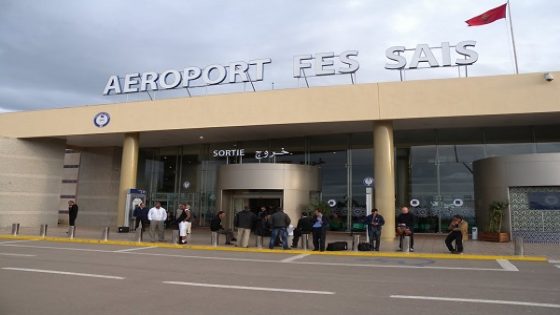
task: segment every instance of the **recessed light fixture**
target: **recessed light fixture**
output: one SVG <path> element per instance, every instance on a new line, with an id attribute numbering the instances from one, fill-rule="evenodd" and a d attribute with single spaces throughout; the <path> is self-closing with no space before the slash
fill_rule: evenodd
<path id="1" fill-rule="evenodd" d="M 199 136 L 199 139 L 202 140 L 204 139 L 204 136 L 200 135 L 202 136 Z"/>

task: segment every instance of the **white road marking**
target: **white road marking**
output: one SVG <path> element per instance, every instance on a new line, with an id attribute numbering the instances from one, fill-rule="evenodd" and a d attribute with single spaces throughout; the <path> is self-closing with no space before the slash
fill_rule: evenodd
<path id="1" fill-rule="evenodd" d="M 556 265 L 554 266 L 560 269 L 560 265 Z"/>
<path id="2" fill-rule="evenodd" d="M 133 248 L 118 250 L 112 251 L 118 253 L 134 251 L 153 248 L 157 247 L 155 246 L 150 246 L 148 247 L 141 247 Z"/>
<path id="3" fill-rule="evenodd" d="M 8 253 L 0 253 L 0 255 L 9 256 L 14 256 L 29 257 L 33 257 L 37 255 L 28 254 L 24 254 Z"/>
<path id="4" fill-rule="evenodd" d="M 7 244 L 17 243 L 26 242 L 32 242 L 36 240 L 13 240 L 11 241 L 4 241 L 0 242 L 0 245 Z"/>
<path id="5" fill-rule="evenodd" d="M 63 250 L 80 251 L 93 252 L 97 252 L 114 253 L 114 251 L 112 250 L 104 250 L 92 249 L 72 248 L 61 247 L 47 246 L 27 245 L 13 245 L 9 244 L 5 245 L 1 243 L 0 242 L 0 246 L 13 247 L 29 248 L 42 249 L 52 249 Z"/>
<path id="6" fill-rule="evenodd" d="M 121 280 L 126 279 L 123 277 L 94 274 L 80 273 L 69 272 L 50 270 L 34 269 L 22 268 L 4 267 L 0 269 L 6 270 L 19 271 L 30 272 L 45 273 L 52 274 L 71 275 L 75 276 L 92 277 L 98 278 L 113 279 Z"/>
<path id="7" fill-rule="evenodd" d="M 497 271 L 502 272 L 508 270 L 493 268 L 481 268 L 459 267 L 422 266 L 389 265 L 369 264 L 336 263 L 320 262 L 304 262 L 296 261 L 294 262 L 289 262 L 290 264 L 303 265 L 335 266 L 342 267 L 357 267 L 380 268 L 414 269 L 424 269 L 447 270 L 458 270 L 481 271 Z M 241 262 L 273 263 L 285 263 L 281 261 L 260 259 L 237 258 L 206 256 L 182 255 L 148 253 L 126 252 L 124 254 L 154 256 L 171 257 L 195 259 L 210 260 L 234 261 Z"/>
<path id="8" fill-rule="evenodd" d="M 438 297 L 422 296 L 393 295 L 391 295 L 390 298 L 409 299 L 425 300 L 446 301 L 455 303 L 458 302 L 483 303 L 490 304 L 500 304 L 509 305 L 528 306 L 541 307 L 554 308 L 560 308 L 560 304 L 543 303 L 525 302 L 516 301 L 498 300 L 475 299 L 455 298 Z"/>
<path id="9" fill-rule="evenodd" d="M 213 288 L 234 289 L 241 290 L 264 291 L 274 292 L 295 293 L 316 294 L 323 295 L 334 295 L 336 292 L 324 291 L 301 290 L 291 289 L 274 288 L 256 287 L 229 285 L 212 284 L 202 283 L 186 282 L 170 281 L 163 281 L 163 283 L 167 284 L 182 285 L 187 286 L 206 287 Z"/>
<path id="10" fill-rule="evenodd" d="M 410 269 L 423 269 L 446 270 L 457 270 L 480 271 L 498 271 L 502 272 L 507 270 L 502 269 L 490 268 L 482 268 L 460 267 L 454 267 L 432 266 L 416 266 L 394 265 L 389 265 L 367 264 L 361 264 L 339 263 L 317 262 L 295 262 L 292 264 L 313 265 L 329 266 L 352 267 L 359 267 L 382 268 Z"/>
<path id="11" fill-rule="evenodd" d="M 280 261 L 283 263 L 289 263 L 294 261 L 297 260 L 301 259 L 310 255 L 311 254 L 302 254 L 294 256 L 293 256 L 286 258 Z"/>
<path id="12" fill-rule="evenodd" d="M 140 255 L 150 256 L 171 257 L 192 259 L 211 260 L 245 262 L 268 263 L 283 263 L 282 261 L 262 259 L 241 258 L 206 256 L 187 255 L 167 254 L 151 253 L 131 252 L 117 252 L 113 250 L 84 249 L 82 248 L 71 248 L 47 246 L 7 244 L 6 247 L 16 247 L 27 248 L 46 249 L 65 250 L 76 251 L 95 252 L 119 254 Z M 459 267 L 427 266 L 386 265 L 374 264 L 331 263 L 326 262 L 310 262 L 294 261 L 289 264 L 311 265 L 326 266 L 349 267 L 383 268 L 412 269 L 452 270 L 481 271 L 489 271 L 502 272 L 509 271 L 502 268 L 481 268 Z"/>
<path id="13" fill-rule="evenodd" d="M 508 260 L 504 259 L 497 259 L 498 264 L 505 270 L 508 271 L 519 271 L 519 269 Z"/>
<path id="14" fill-rule="evenodd" d="M 560 260 L 548 260 L 549 263 L 554 264 L 560 264 Z"/>
<path id="15" fill-rule="evenodd" d="M 119 252 L 112 250 L 87 249 L 79 248 L 58 247 L 50 246 L 24 245 L 4 245 L 7 247 L 19 247 L 23 248 L 46 249 L 64 250 L 75 251 L 95 252 L 125 254 L 136 255 L 156 256 L 167 257 L 190 258 L 194 258 L 212 260 L 236 261 L 243 262 L 263 262 L 274 263 L 279 261 L 261 259 L 239 258 L 218 257 L 208 256 L 183 255 L 171 254 L 146 253 L 132 252 Z"/>

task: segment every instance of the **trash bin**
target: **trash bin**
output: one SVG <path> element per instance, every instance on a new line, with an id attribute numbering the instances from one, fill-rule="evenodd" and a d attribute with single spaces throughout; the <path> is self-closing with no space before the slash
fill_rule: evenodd
<path id="1" fill-rule="evenodd" d="M 473 226 L 472 229 L 472 240 L 477 240 L 478 238 L 478 228 L 475 226 Z"/>

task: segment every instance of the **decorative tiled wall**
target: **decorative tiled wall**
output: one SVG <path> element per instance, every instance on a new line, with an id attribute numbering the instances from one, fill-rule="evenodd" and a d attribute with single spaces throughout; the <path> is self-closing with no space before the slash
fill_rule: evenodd
<path id="1" fill-rule="evenodd" d="M 512 212 L 512 227 L 513 237 L 522 236 L 525 242 L 538 243 L 560 243 L 560 209 L 556 210 L 529 210 L 528 192 L 560 192 L 560 187 L 510 187 L 510 208 Z"/>

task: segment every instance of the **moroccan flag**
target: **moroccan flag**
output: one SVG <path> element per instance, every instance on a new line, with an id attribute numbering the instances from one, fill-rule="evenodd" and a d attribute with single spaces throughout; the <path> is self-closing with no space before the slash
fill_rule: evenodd
<path id="1" fill-rule="evenodd" d="M 470 26 L 478 26 L 487 24 L 491 23 L 495 21 L 506 17 L 507 3 L 487 11 L 480 15 L 472 18 L 466 21 L 465 22 Z"/>

